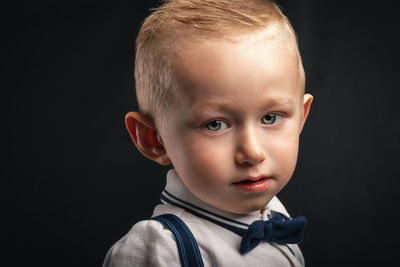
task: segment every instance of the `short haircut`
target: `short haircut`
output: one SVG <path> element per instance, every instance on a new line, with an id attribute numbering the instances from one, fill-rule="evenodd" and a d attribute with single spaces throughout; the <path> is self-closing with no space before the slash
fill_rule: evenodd
<path id="1" fill-rule="evenodd" d="M 270 31 L 275 35 L 279 34 L 286 38 L 288 45 L 294 46 L 299 59 L 299 65 L 300 76 L 304 86 L 304 72 L 298 48 L 296 35 L 288 19 L 274 2 L 269 0 L 164 0 L 159 8 L 152 9 L 152 13 L 144 20 L 136 41 L 135 72 L 136 94 L 140 111 L 151 115 L 154 119 L 158 116 L 165 114 L 173 99 L 174 92 L 178 86 L 175 80 L 171 66 L 172 61 L 179 53 L 179 49 L 183 42 L 192 42 L 201 39 L 227 39 L 232 41 L 239 40 L 243 36 L 262 31 Z"/>

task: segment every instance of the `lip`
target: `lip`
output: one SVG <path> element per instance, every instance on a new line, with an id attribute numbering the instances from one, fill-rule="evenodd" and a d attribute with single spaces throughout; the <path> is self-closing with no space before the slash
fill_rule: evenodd
<path id="1" fill-rule="evenodd" d="M 247 177 L 241 181 L 235 182 L 232 184 L 241 190 L 248 192 L 261 192 L 265 190 L 269 187 L 271 179 L 271 177 L 265 176 L 260 176 L 256 177 Z"/>

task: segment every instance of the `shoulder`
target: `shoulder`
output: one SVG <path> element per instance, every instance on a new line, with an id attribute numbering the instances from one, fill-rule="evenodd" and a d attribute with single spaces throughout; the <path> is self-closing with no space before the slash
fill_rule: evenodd
<path id="1" fill-rule="evenodd" d="M 103 267 L 108 267 L 116 266 L 120 267 L 137 266 L 174 266 L 174 264 L 180 267 L 179 254 L 176 242 L 172 232 L 161 223 L 154 220 L 146 220 L 136 223 L 124 237 L 114 244 L 108 252 L 104 262 Z"/>

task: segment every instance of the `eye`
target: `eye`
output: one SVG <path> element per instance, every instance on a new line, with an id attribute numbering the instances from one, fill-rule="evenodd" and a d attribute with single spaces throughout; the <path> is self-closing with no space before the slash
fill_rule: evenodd
<path id="1" fill-rule="evenodd" d="M 228 126 L 225 122 L 224 122 L 220 120 L 214 120 L 209 122 L 205 125 L 208 130 L 213 131 L 218 131 L 223 130 L 229 127 Z"/>
<path id="2" fill-rule="evenodd" d="M 271 125 L 276 123 L 280 121 L 282 119 L 282 115 L 277 114 L 273 113 L 272 113 L 265 115 L 262 119 L 262 123 L 265 124 Z"/>

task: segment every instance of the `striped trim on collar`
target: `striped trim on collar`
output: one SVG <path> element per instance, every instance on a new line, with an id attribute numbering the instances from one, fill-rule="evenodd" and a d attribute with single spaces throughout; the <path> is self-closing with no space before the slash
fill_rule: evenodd
<path id="1" fill-rule="evenodd" d="M 209 211 L 192 204 L 188 202 L 178 198 L 167 191 L 165 189 L 160 196 L 161 200 L 164 204 L 169 204 L 183 209 L 189 212 L 198 217 L 202 218 L 218 225 L 239 235 L 242 236 L 249 226 L 249 224 L 244 223 L 233 220 L 220 215 Z"/>
<path id="2" fill-rule="evenodd" d="M 173 205 L 181 208 L 194 215 L 214 223 L 241 236 L 242 236 L 249 226 L 248 224 L 231 219 L 212 212 L 197 206 L 179 198 L 173 195 L 166 190 L 164 190 L 161 195 L 160 198 L 163 203 Z M 287 218 L 283 213 L 282 215 Z"/>
<path id="3" fill-rule="evenodd" d="M 160 196 L 161 200 L 164 204 L 168 204 L 176 206 L 181 208 L 194 215 L 214 223 L 231 231 L 241 236 L 242 236 L 249 226 L 249 224 L 243 223 L 220 215 L 209 211 L 178 198 L 170 193 L 165 189 Z"/>

